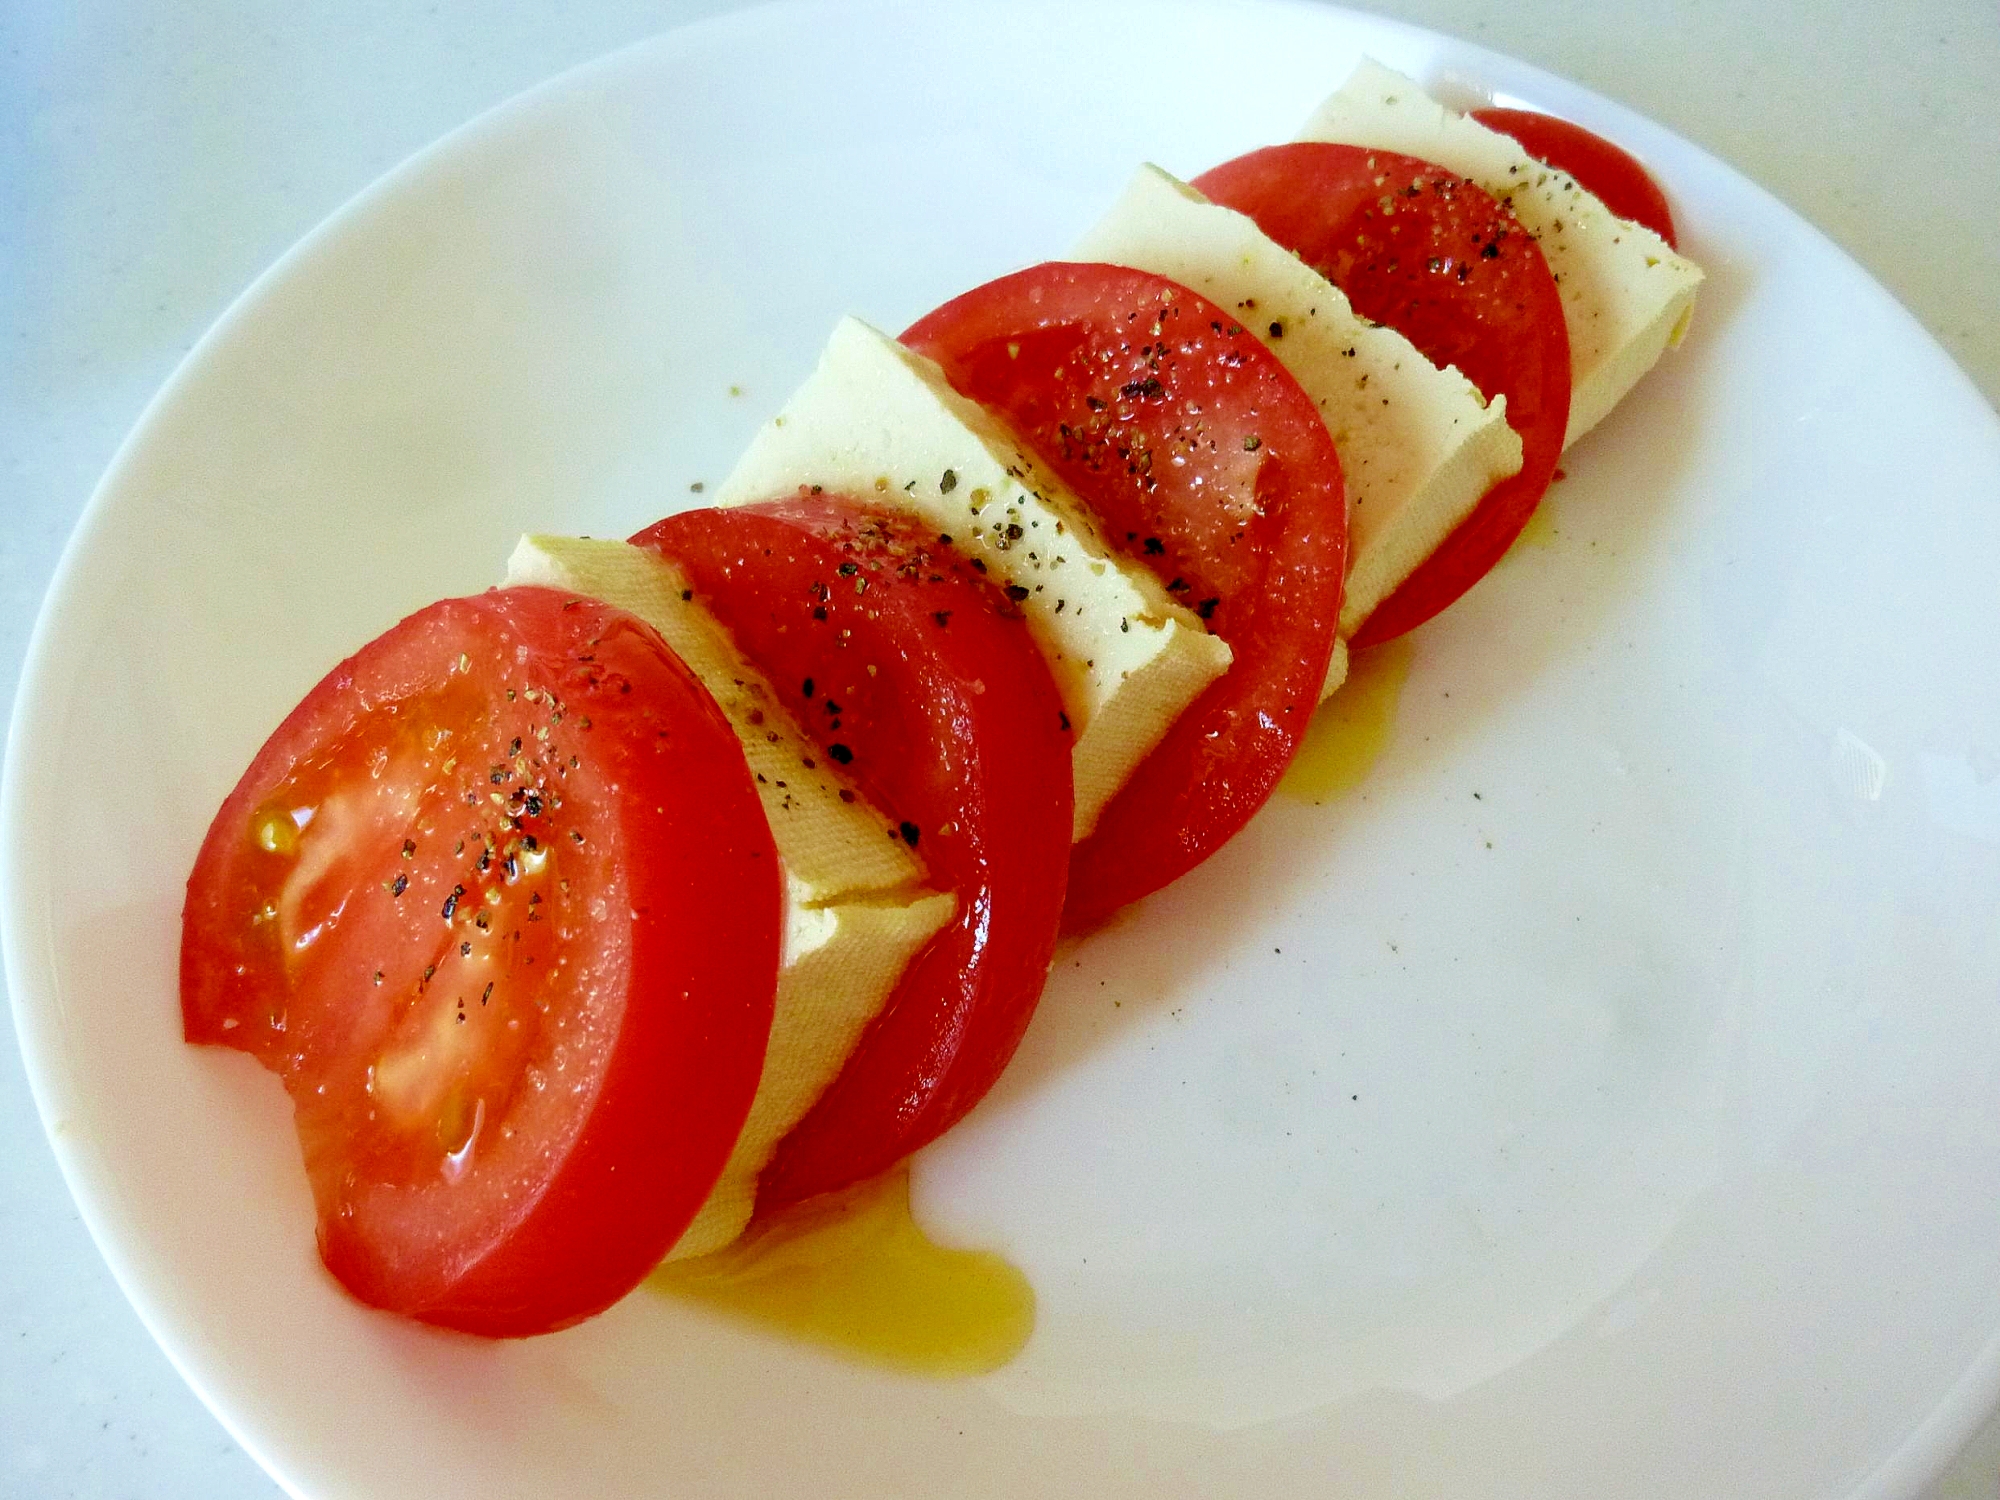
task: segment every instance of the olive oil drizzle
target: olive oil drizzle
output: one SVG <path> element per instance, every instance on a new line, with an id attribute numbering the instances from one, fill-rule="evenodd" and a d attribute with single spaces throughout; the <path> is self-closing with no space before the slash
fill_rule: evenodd
<path id="1" fill-rule="evenodd" d="M 1413 650 L 1409 636 L 1403 636 L 1353 654 L 1347 679 L 1334 696 L 1319 706 L 1295 757 L 1281 781 L 1280 792 L 1319 806 L 1351 791 L 1364 781 L 1390 739 L 1398 701 L 1409 671 Z"/>
<path id="2" fill-rule="evenodd" d="M 1545 496 L 1510 547 L 1508 557 L 1526 550 L 1545 550 L 1555 546 L 1560 534 L 1555 521 L 1554 508 Z"/>
<path id="3" fill-rule="evenodd" d="M 1020 1271 L 994 1253 L 943 1248 L 926 1237 L 910 1212 L 908 1168 L 900 1167 L 878 1178 L 756 1222 L 741 1240 L 708 1256 L 664 1265 L 649 1278 L 650 1289 L 869 1363 L 942 1379 L 988 1373 L 1008 1363 L 1026 1343 L 1034 1324 L 1035 1294 Z"/>

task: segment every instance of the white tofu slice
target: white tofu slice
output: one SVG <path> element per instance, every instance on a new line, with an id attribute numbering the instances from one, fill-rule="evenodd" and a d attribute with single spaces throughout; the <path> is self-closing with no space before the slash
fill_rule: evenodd
<path id="1" fill-rule="evenodd" d="M 1328 671 L 1320 696 L 1321 703 L 1332 696 L 1344 683 L 1349 673 L 1351 663 L 1349 648 L 1346 639 L 1336 638 L 1330 658 Z"/>
<path id="2" fill-rule="evenodd" d="M 753 1214 L 758 1178 L 779 1144 L 831 1084 L 910 961 L 953 914 L 955 903 L 950 893 L 898 894 L 884 893 L 813 908 L 789 902 L 780 976 L 763 1069 L 754 1102 L 724 1171 L 697 1214 L 666 1258 L 671 1262 L 711 1253 L 737 1239 Z"/>
<path id="3" fill-rule="evenodd" d="M 1702 272 L 1642 225 L 1617 218 L 1572 179 L 1535 161 L 1512 139 L 1438 104 L 1407 77 L 1366 60 L 1313 115 L 1299 136 L 1394 151 L 1436 162 L 1511 204 L 1520 221 L 1536 238 L 1559 285 L 1571 344 L 1574 386 L 1565 448 L 1590 430 L 1687 330 Z"/>
<path id="4" fill-rule="evenodd" d="M 996 419 L 952 390 L 935 364 L 851 317 L 838 324 L 815 372 L 757 436 L 719 490 L 718 505 L 782 498 L 814 489 L 896 507 L 923 518 L 993 579 L 1017 592 L 1030 632 L 1049 664 L 1074 734 L 1075 838 L 1089 834 L 1101 809 L 1184 709 L 1229 666 L 1230 652 L 1143 567 L 1112 549 L 1075 495 L 1043 469 Z"/>
<path id="5" fill-rule="evenodd" d="M 1397 333 L 1356 316 L 1344 294 L 1267 236 L 1247 216 L 1207 201 L 1198 191 L 1152 165 L 1144 165 L 1114 207 L 1076 246 L 1076 258 L 1135 267 L 1187 285 L 1231 313 L 1271 349 L 1317 405 L 1340 454 L 1349 504 L 1349 570 L 1337 634 L 1345 640 L 1475 507 L 1488 488 L 1521 467 L 1521 441 L 1506 422 L 1504 397 L 1490 403 L 1455 369 L 1439 370 Z"/>
<path id="6" fill-rule="evenodd" d="M 691 598 L 681 570 L 656 555 L 620 541 L 524 536 L 510 559 L 507 582 L 565 589 L 623 608 L 652 625 L 709 690 L 737 732 L 769 822 L 786 878 L 787 912 L 772 1028 L 753 1106 L 721 1177 L 668 1258 L 681 1259 L 714 1251 L 737 1237 L 751 1216 L 757 1179 L 778 1144 L 831 1083 L 911 958 L 953 915 L 954 897 L 922 890 L 925 868 L 900 838 L 885 835 L 891 821 L 820 757 L 719 623 Z"/>

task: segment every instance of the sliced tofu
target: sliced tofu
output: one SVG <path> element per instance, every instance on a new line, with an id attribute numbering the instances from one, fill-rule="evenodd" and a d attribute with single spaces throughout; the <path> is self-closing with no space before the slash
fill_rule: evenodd
<path id="1" fill-rule="evenodd" d="M 833 1081 L 913 956 L 952 916 L 955 903 L 950 893 L 884 894 L 813 907 L 790 903 L 771 1031 L 757 1093 L 732 1155 L 707 1200 L 667 1257 L 670 1262 L 710 1253 L 737 1239 L 753 1214 L 758 1178 L 778 1146 Z"/>
<path id="2" fill-rule="evenodd" d="M 1350 562 L 1338 632 L 1344 640 L 1471 512 L 1491 485 L 1519 470 L 1522 444 L 1505 419 L 1504 397 L 1490 403 L 1455 369 L 1438 370 L 1397 332 L 1358 317 L 1342 292 L 1261 232 L 1249 217 L 1207 201 L 1198 191 L 1152 165 L 1141 167 L 1118 202 L 1075 248 L 1075 258 L 1129 266 L 1173 279 L 1228 310 L 1267 344 L 1316 404 L 1340 453 L 1349 504 Z M 1339 653 L 1327 692 L 1344 676 L 1345 652 Z"/>
<path id="3" fill-rule="evenodd" d="M 756 438 L 719 490 L 718 505 L 742 504 L 819 491 L 895 507 L 921 517 L 1017 599 L 1052 672 L 1074 735 L 1075 838 L 1090 833 L 1102 808 L 1182 711 L 1229 666 L 1230 651 L 1148 571 L 1111 548 L 1077 497 L 1039 465 L 999 421 L 952 390 L 935 364 L 851 317 L 837 326 L 815 372 Z"/>
<path id="4" fill-rule="evenodd" d="M 1615 216 L 1570 178 L 1533 160 L 1514 140 L 1437 104 L 1412 79 L 1366 60 L 1342 87 L 1312 115 L 1299 139 L 1333 141 L 1399 152 L 1437 163 L 1511 204 L 1522 224 L 1535 236 L 1559 285 L 1570 339 L 1574 390 L 1565 447 L 1591 429 L 1686 331 L 1703 273 L 1648 229 Z"/>
<path id="5" fill-rule="evenodd" d="M 869 805 L 829 760 L 814 753 L 809 740 L 780 706 L 762 675 L 741 655 L 727 631 L 704 608 L 681 596 L 687 587 L 678 568 L 652 552 L 615 541 L 545 536 L 524 536 L 509 561 L 508 582 L 567 589 L 612 603 L 646 620 L 705 685 L 736 729 L 782 852 L 793 901 L 808 906 L 923 883 L 923 862 L 894 833 L 893 821 Z"/>
<path id="6" fill-rule="evenodd" d="M 668 1259 L 705 1254 L 735 1239 L 751 1217 L 757 1179 L 778 1144 L 831 1083 L 912 957 L 953 915 L 954 897 L 925 890 L 923 863 L 900 838 L 884 836 L 891 822 L 818 755 L 762 677 L 740 654 L 725 629 L 695 601 L 680 570 L 654 554 L 618 541 L 525 536 L 510 559 L 507 582 L 565 589 L 613 604 L 650 623 L 710 691 L 742 742 L 786 875 L 787 912 L 772 1028 L 754 1104 L 721 1177 Z"/>

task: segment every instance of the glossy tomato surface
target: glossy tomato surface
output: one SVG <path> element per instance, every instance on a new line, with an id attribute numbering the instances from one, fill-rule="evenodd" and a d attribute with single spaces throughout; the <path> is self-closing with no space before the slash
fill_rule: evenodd
<path id="1" fill-rule="evenodd" d="M 332 1273 L 362 1301 L 444 1325 L 497 1336 L 544 1332 L 597 1312 L 634 1286 L 671 1246 L 715 1182 L 756 1091 L 775 993 L 783 903 L 777 857 L 739 746 L 712 700 L 647 625 L 607 605 L 526 587 L 442 602 L 411 616 L 332 671 L 279 727 L 216 815 L 188 885 L 180 965 L 186 1038 L 244 1049 L 278 1074 L 289 1091 L 318 1211 L 320 1252 Z"/>
<path id="2" fill-rule="evenodd" d="M 1516 140 L 1529 155 L 1571 177 L 1578 185 L 1601 200 L 1616 216 L 1640 222 L 1676 249 L 1677 243 L 1671 210 L 1663 192 L 1639 160 L 1616 144 L 1573 122 L 1538 112 L 1490 106 L 1470 112 L 1473 119 Z"/>
<path id="3" fill-rule="evenodd" d="M 990 282 L 938 308 L 903 334 L 905 344 L 937 361 L 956 390 L 994 411 L 1095 513 L 1110 539 L 1147 566 L 1233 650 L 1232 666 L 1173 725 L 1073 851 L 1068 921 L 1086 927 L 1187 872 L 1235 834 L 1265 801 L 1297 748 L 1324 682 L 1341 601 L 1347 542 L 1345 493 L 1338 455 L 1311 398 L 1252 331 L 1193 291 L 1150 273 L 1106 265 L 1049 263 Z"/>
<path id="4" fill-rule="evenodd" d="M 1567 426 L 1571 385 L 1570 351 L 1559 292 L 1537 244 L 1505 207 L 1473 184 L 1419 159 L 1346 145 L 1303 141 L 1252 152 L 1205 173 L 1193 184 L 1209 198 L 1250 216 L 1264 232 L 1345 292 L 1358 314 L 1396 329 L 1436 366 L 1455 365 L 1486 397 L 1505 396 L 1507 419 L 1523 440 L 1523 468 L 1488 491 L 1474 512 L 1370 614 L 1352 639 L 1360 647 L 1406 632 L 1445 609 L 1490 570 L 1527 524 L 1553 476 Z"/>
<path id="5" fill-rule="evenodd" d="M 780 1146 L 759 1182 L 760 1212 L 850 1184 L 885 1169 L 952 1126 L 990 1088 L 1019 1042 L 1045 983 L 1063 903 L 1072 815 L 1069 732 L 1057 690 L 1015 604 L 927 528 L 829 495 L 672 516 L 632 539 L 679 562 L 703 605 L 722 622 L 826 756 L 842 765 L 925 863 L 933 886 L 956 895 L 955 916 L 912 961 L 834 1082 Z"/>

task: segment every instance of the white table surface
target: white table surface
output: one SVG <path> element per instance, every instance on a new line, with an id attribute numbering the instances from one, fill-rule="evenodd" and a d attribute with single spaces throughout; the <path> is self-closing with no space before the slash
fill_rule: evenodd
<path id="1" fill-rule="evenodd" d="M 730 6 L 730 0 L 572 0 L 572 4 L 308 0 L 288 5 L 242 0 L 8 0 L 0 15 L 0 708 L 10 709 L 33 618 L 69 531 L 119 440 L 189 346 L 253 275 L 352 193 L 445 130 L 545 76 L 670 26 Z M 1729 161 L 1823 228 L 1907 304 L 1997 404 L 2000 383 L 2000 0 L 1597 0 L 1382 0 L 1377 9 L 1515 54 L 1634 106 Z M 225 1500 L 278 1493 L 185 1387 L 124 1302 L 81 1225 L 45 1143 L 14 1047 L 0 1045 L 0 1495 Z M 2000 1420 L 1990 1424 L 1922 1500 L 2000 1496 Z"/>

